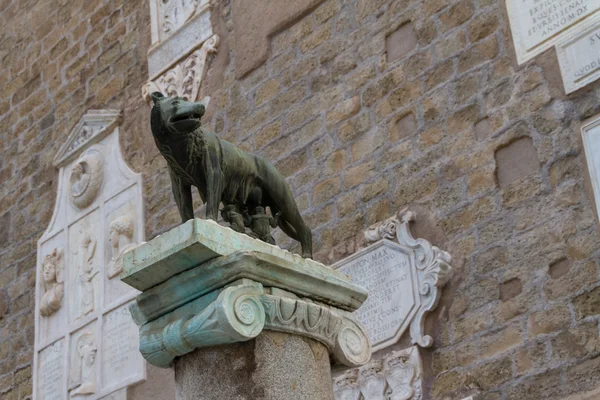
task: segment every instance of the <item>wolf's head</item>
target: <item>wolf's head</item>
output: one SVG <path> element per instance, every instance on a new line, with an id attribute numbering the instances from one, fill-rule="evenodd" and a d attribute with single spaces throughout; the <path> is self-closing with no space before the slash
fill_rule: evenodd
<path id="1" fill-rule="evenodd" d="M 151 126 L 153 134 L 158 137 L 165 137 L 171 135 L 186 135 L 194 131 L 199 128 L 201 124 L 200 120 L 205 112 L 205 106 L 200 103 L 189 102 L 179 97 L 166 98 L 161 92 L 155 92 L 151 94 L 154 104 L 151 114 Z"/>

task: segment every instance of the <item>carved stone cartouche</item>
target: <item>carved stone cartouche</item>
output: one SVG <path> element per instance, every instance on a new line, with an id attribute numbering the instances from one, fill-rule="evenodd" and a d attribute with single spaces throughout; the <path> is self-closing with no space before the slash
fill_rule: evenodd
<path id="1" fill-rule="evenodd" d="M 203 104 L 188 102 L 178 97 L 166 98 L 158 91 L 151 95 L 154 102 L 151 114 L 151 128 L 157 147 L 168 162 L 174 197 L 184 223 L 194 217 L 191 186 L 197 187 L 201 198 L 206 204 L 206 219 L 218 220 L 219 204 L 236 206 L 238 210 L 247 209 L 250 216 L 257 215 L 257 207 L 269 207 L 272 215 L 277 215 L 277 225 L 290 237 L 300 242 L 302 246 L 302 257 L 312 258 L 312 233 L 302 219 L 290 188 L 284 178 L 273 165 L 263 158 L 243 151 L 234 145 L 201 128 L 200 118 L 204 115 L 205 110 Z M 264 234 L 263 237 L 270 240 L 270 234 Z"/>

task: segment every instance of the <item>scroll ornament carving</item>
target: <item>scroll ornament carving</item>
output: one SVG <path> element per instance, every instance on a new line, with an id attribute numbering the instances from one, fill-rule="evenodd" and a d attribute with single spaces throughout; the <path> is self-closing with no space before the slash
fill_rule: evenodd
<path id="1" fill-rule="evenodd" d="M 220 40 L 218 35 L 215 34 L 204 42 L 201 48 L 195 51 L 185 60 L 166 72 L 154 81 L 147 82 L 142 89 L 142 94 L 147 103 L 152 102 L 151 94 L 155 92 L 161 92 L 167 97 L 180 97 L 188 101 L 198 101 L 200 89 L 208 54 L 216 52 Z"/>
<path id="2" fill-rule="evenodd" d="M 69 197 L 73 205 L 79 209 L 83 209 L 91 205 L 99 193 L 103 183 L 104 175 L 103 165 L 104 161 L 99 153 L 92 153 L 83 156 L 72 165 L 69 181 Z"/>
<path id="3" fill-rule="evenodd" d="M 92 394 L 96 392 L 96 369 L 95 365 L 96 361 L 97 347 L 93 333 L 89 332 L 85 332 L 76 340 L 76 346 L 73 353 L 71 374 L 69 381 L 69 389 L 71 397 Z"/>
<path id="4" fill-rule="evenodd" d="M 131 217 L 127 215 L 123 215 L 113 220 L 109 225 L 109 240 L 111 244 L 112 253 L 112 257 L 107 267 L 107 273 L 109 280 L 119 275 L 123 270 L 123 255 L 137 246 L 137 244 L 133 241 L 134 229 L 134 223 Z"/>
<path id="5" fill-rule="evenodd" d="M 397 216 L 392 217 L 365 232 L 365 238 L 369 243 L 384 239 L 395 241 L 415 251 L 416 268 L 419 275 L 419 284 L 418 289 L 421 300 L 421 305 L 410 326 L 410 332 L 413 344 L 417 344 L 422 347 L 430 347 L 433 343 L 433 338 L 425 333 L 425 315 L 438 305 L 441 294 L 441 289 L 450 279 L 452 275 L 452 269 L 450 265 L 452 258 L 450 254 L 433 245 L 424 239 L 416 239 L 412 236 L 409 224 L 416 219 L 415 213 L 410 211 L 403 211 Z"/>
<path id="6" fill-rule="evenodd" d="M 362 365 L 369 360 L 371 352 L 369 340 L 364 328 L 353 318 L 352 314 L 332 307 L 315 303 L 311 301 L 268 294 L 261 284 L 250 280 L 245 280 L 240 284 L 224 289 L 215 300 L 194 314 L 190 308 L 188 318 L 178 318 L 173 322 L 173 312 L 140 327 L 140 350 L 145 359 L 153 365 L 165 368 L 169 366 L 175 357 L 186 354 L 198 348 L 250 340 L 255 337 L 264 329 L 297 334 L 315 339 L 326 345 L 330 352 L 338 362 L 348 366 Z M 214 294 L 209 294 L 190 304 L 205 304 L 205 300 Z"/>
<path id="7" fill-rule="evenodd" d="M 362 367 L 349 370 L 335 379 L 333 383 L 334 395 L 334 400 L 364 400 L 375 399 L 398 400 L 421 400 L 421 375 L 422 367 L 417 347 L 407 349 L 390 353 L 384 359 L 371 361 Z"/>
<path id="8" fill-rule="evenodd" d="M 51 253 L 46 256 L 42 264 L 42 274 L 43 284 L 45 292 L 41 299 L 39 307 L 41 316 L 49 317 L 60 309 L 62 304 L 62 300 L 64 296 L 64 276 L 63 253 L 62 249 L 54 249 Z"/>

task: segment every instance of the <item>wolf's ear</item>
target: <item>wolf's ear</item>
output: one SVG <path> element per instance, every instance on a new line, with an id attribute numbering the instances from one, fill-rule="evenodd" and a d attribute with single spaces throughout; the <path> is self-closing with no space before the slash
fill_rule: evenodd
<path id="1" fill-rule="evenodd" d="M 155 105 L 165 98 L 165 96 L 160 92 L 153 92 L 151 95 L 151 97 Z"/>

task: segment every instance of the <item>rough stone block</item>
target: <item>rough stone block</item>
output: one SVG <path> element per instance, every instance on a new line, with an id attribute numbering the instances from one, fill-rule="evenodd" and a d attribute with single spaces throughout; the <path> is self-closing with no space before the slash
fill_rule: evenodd
<path id="1" fill-rule="evenodd" d="M 387 58 L 388 62 L 393 62 L 407 55 L 417 46 L 418 42 L 412 22 L 407 24 L 403 25 L 386 37 L 386 44 Z"/>
<path id="2" fill-rule="evenodd" d="M 500 188 L 504 188 L 511 183 L 539 170 L 539 163 L 536 150 L 530 137 L 523 137 L 514 141 L 508 145 L 497 150 L 495 154 L 496 162 L 496 174 Z"/>

